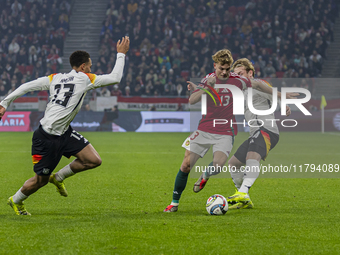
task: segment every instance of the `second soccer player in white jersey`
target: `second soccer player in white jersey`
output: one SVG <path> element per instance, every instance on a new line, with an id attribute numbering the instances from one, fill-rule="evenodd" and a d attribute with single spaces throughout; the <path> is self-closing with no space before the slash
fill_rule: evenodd
<path id="1" fill-rule="evenodd" d="M 262 116 L 253 114 L 248 108 L 248 105 L 245 110 L 245 117 L 246 121 L 257 120 L 250 123 L 250 137 L 242 143 L 235 153 L 228 162 L 230 167 L 234 167 L 238 171 L 231 171 L 231 176 L 237 189 L 236 193 L 228 198 L 228 203 L 231 203 L 230 209 L 253 208 L 254 205 L 249 196 L 249 190 L 259 175 L 259 167 L 261 159 L 265 160 L 270 150 L 271 150 L 275 147 L 279 140 L 279 131 L 275 122 L 268 121 L 268 119 L 275 119 L 274 114 Z M 250 79 L 254 79 L 255 70 L 251 62 L 247 58 L 243 58 L 236 61 L 233 65 L 234 72 Z M 272 96 L 258 91 L 253 91 L 253 104 L 256 109 L 261 110 L 266 110 L 271 108 L 272 102 Z M 286 105 L 286 116 L 290 115 L 291 109 Z M 260 81 L 270 86 L 270 85 L 267 81 L 257 79 Z M 240 168 L 246 166 L 243 172 Z"/>
<path id="2" fill-rule="evenodd" d="M 70 55 L 70 63 L 73 71 L 66 73 L 50 74 L 50 76 L 42 77 L 22 85 L 0 102 L 0 121 L 11 102 L 30 91 L 43 90 L 50 90 L 50 95 L 49 102 L 45 111 L 45 115 L 40 122 L 40 127 L 34 132 L 32 140 L 32 157 L 34 168 L 35 176 L 27 180 L 21 188 L 12 196 L 8 199 L 8 203 L 13 209 L 17 215 L 31 215 L 24 206 L 23 201 L 49 182 L 54 184 L 61 195 L 66 197 L 68 194 L 64 184 L 63 180 L 77 173 L 97 167 L 102 164 L 101 158 L 97 152 L 87 139 L 71 128 L 70 124 L 81 108 L 85 96 L 88 90 L 119 83 L 122 77 L 125 63 L 125 55 L 129 49 L 130 42 L 127 36 L 117 42 L 117 58 L 115 66 L 110 74 L 100 75 L 91 74 L 91 70 L 92 62 L 89 54 L 84 51 L 76 51 Z M 58 164 L 62 156 L 70 157 L 75 156 L 75 160 L 54 174 L 52 172 Z"/>

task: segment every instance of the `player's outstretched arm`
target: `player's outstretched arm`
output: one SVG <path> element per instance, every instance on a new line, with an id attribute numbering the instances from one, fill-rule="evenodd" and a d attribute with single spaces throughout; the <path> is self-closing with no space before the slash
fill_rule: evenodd
<path id="1" fill-rule="evenodd" d="M 27 93 L 32 91 L 47 90 L 49 89 L 50 79 L 47 77 L 42 77 L 37 79 L 23 84 L 11 93 L 4 99 L 0 102 L 0 106 L 1 106 L 6 109 L 7 109 L 11 102 L 23 95 Z"/>
<path id="2" fill-rule="evenodd" d="M 205 93 L 203 90 L 199 90 L 194 93 L 192 93 L 189 99 L 189 103 L 191 104 L 195 104 L 201 100 L 201 95 Z M 209 77 L 206 82 L 206 84 L 212 87 L 214 87 L 216 82 L 216 77 Z M 196 91 L 195 90 L 197 89 L 197 85 L 189 81 L 187 81 L 188 85 L 188 90 Z"/>
<path id="3" fill-rule="evenodd" d="M 253 88 L 268 94 L 272 94 L 273 91 L 272 88 L 261 82 L 262 81 L 252 79 L 251 82 Z M 286 96 L 287 99 L 296 99 L 299 94 L 300 93 L 287 93 Z M 277 93 L 278 99 L 281 99 L 281 92 L 278 91 Z"/>
<path id="4" fill-rule="evenodd" d="M 189 98 L 189 103 L 191 104 L 195 104 L 201 100 L 201 98 L 202 94 L 206 93 L 202 90 L 198 90 L 200 91 L 196 91 L 194 94 L 193 92 Z"/>
<path id="5" fill-rule="evenodd" d="M 252 87 L 253 88 L 260 91 L 268 94 L 272 94 L 272 88 L 266 85 L 260 81 L 255 79 L 251 79 L 251 83 Z"/>
<path id="6" fill-rule="evenodd" d="M 95 87 L 99 87 L 111 85 L 119 83 L 122 79 L 125 62 L 125 54 L 129 51 L 130 41 L 128 36 L 126 36 L 117 42 L 117 58 L 116 63 L 111 73 L 109 74 L 102 75 L 98 75 L 94 85 Z"/>

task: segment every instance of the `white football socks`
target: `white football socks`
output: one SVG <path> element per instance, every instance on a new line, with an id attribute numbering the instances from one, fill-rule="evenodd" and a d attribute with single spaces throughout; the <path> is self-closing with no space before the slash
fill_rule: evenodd
<path id="1" fill-rule="evenodd" d="M 74 175 L 75 173 L 71 170 L 70 165 L 69 163 L 68 165 L 67 165 L 56 173 L 55 176 L 56 180 L 60 182 L 69 177 Z"/>
<path id="2" fill-rule="evenodd" d="M 258 178 L 259 174 L 259 164 L 260 164 L 257 160 L 253 159 L 248 159 L 246 162 L 246 168 L 244 172 L 244 176 L 242 184 L 240 190 L 239 188 L 239 192 L 248 193 L 250 188 L 254 183 L 257 178 Z"/>
<path id="3" fill-rule="evenodd" d="M 20 203 L 25 200 L 28 196 L 27 196 L 21 192 L 21 188 L 15 193 L 17 194 L 13 195 L 13 202 L 17 204 Z"/>
<path id="4" fill-rule="evenodd" d="M 236 190 L 239 190 L 241 186 L 243 181 L 244 173 L 239 169 L 233 170 L 235 169 L 231 169 L 230 172 L 231 176 L 236 188 L 238 189 Z"/>

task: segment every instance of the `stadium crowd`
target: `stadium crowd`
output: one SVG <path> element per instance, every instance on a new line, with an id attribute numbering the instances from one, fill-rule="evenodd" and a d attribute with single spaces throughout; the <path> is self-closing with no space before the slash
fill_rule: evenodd
<path id="1" fill-rule="evenodd" d="M 72 0 L 0 0 L 1 11 L 0 16 L 0 97 L 7 95 L 17 87 L 23 83 L 42 76 L 57 72 L 60 68 L 62 64 L 62 60 L 65 36 L 69 30 L 69 26 L 68 22 L 71 11 Z M 46 92 L 42 92 L 38 95 L 46 96 Z M 32 92 L 31 95 L 37 95 L 37 92 Z"/>
<path id="2" fill-rule="evenodd" d="M 234 60 L 245 57 L 251 60 L 254 65 L 257 77 L 282 78 L 305 78 L 320 77 L 322 69 L 322 65 L 326 57 L 325 50 L 333 39 L 333 26 L 338 13 L 338 6 L 335 0 L 227 0 L 166 0 L 110 0 L 100 34 L 101 38 L 100 56 L 93 70 L 98 74 L 110 72 L 115 60 L 115 43 L 117 39 L 125 35 L 129 35 L 131 40 L 131 48 L 124 78 L 119 85 L 109 88 L 112 95 L 183 96 L 187 93 L 185 80 L 192 78 L 202 77 L 206 74 L 213 71 L 211 55 L 218 50 L 224 48 L 230 49 L 233 54 Z M 308 79 L 299 79 L 299 84 L 293 85 L 309 88 Z M 278 86 L 285 86 L 284 80 Z M 109 95 L 109 91 L 104 92 Z"/>
<path id="3" fill-rule="evenodd" d="M 245 57 L 251 60 L 254 65 L 257 77 L 283 78 L 281 83 L 274 86 L 285 86 L 284 78 L 300 78 L 295 86 L 301 86 L 311 89 L 308 78 L 320 77 L 327 47 L 333 39 L 333 26 L 339 11 L 335 0 L 185 0 L 109 0 L 100 35 L 99 59 L 93 59 L 94 65 L 92 69 L 96 74 L 109 73 L 115 64 L 116 41 L 124 35 L 130 35 L 131 46 L 123 79 L 120 84 L 102 90 L 98 93 L 103 96 L 116 95 L 137 96 L 141 95 L 152 96 L 186 96 L 188 92 L 186 88 L 186 80 L 193 78 L 200 78 L 213 71 L 211 55 L 220 49 L 229 48 L 233 54 L 234 60 Z M 62 64 L 63 49 L 65 36 L 69 30 L 69 18 L 74 0 L 0 0 L 1 9 L 0 18 L 0 97 L 12 91 L 19 85 L 32 79 L 58 71 Z"/>

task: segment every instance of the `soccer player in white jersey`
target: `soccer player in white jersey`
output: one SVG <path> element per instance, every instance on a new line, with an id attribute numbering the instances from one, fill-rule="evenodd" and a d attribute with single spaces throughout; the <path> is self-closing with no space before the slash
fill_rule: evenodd
<path id="1" fill-rule="evenodd" d="M 35 176 L 27 180 L 19 190 L 12 196 L 8 198 L 8 203 L 13 209 L 17 215 L 31 215 L 24 206 L 23 201 L 49 182 L 54 184 L 57 190 L 61 195 L 66 197 L 68 194 L 64 184 L 63 180 L 77 173 L 97 167 L 102 163 L 101 159 L 99 155 L 92 145 L 81 135 L 77 132 L 73 130 L 70 124 L 81 108 L 85 94 L 90 90 L 100 87 L 119 83 L 122 77 L 125 63 L 125 55 L 129 49 L 130 42 L 127 36 L 117 42 L 117 58 L 115 66 L 110 74 L 100 75 L 90 74 L 91 70 L 92 62 L 89 54 L 84 51 L 76 51 L 70 55 L 70 63 L 73 70 L 68 73 L 60 73 L 40 78 L 23 84 L 0 102 L 0 121 L 11 102 L 30 91 L 43 90 L 50 90 L 50 95 L 49 102 L 46 108 L 44 117 L 40 121 L 40 127 L 34 132 L 32 140 L 32 157 L 34 168 Z M 75 160 L 57 172 L 52 174 L 53 171 L 58 164 L 62 156 L 70 157 L 75 156 Z"/>
<path id="2" fill-rule="evenodd" d="M 245 116 L 246 121 L 255 120 L 250 122 L 250 136 L 238 149 L 228 162 L 231 169 L 236 169 L 236 171 L 231 171 L 231 176 L 237 190 L 235 194 L 227 198 L 229 204 L 229 209 L 253 208 L 254 205 L 249 196 L 249 190 L 259 175 L 259 166 L 261 159 L 265 160 L 270 150 L 274 148 L 278 142 L 279 138 L 279 131 L 276 123 L 268 120 L 269 119 L 275 119 L 274 114 L 266 115 L 262 116 L 253 114 L 248 108 L 246 103 Z M 270 86 L 270 85 L 267 81 L 259 79 L 254 79 L 255 70 L 251 62 L 248 59 L 244 58 L 236 61 L 232 67 L 233 71 L 239 75 L 246 77 L 252 80 L 256 80 Z M 253 105 L 256 110 L 267 110 L 271 108 L 272 102 L 272 96 L 268 94 L 255 90 L 253 90 Z M 209 178 L 209 173 L 208 173 L 198 180 L 200 182 L 206 182 Z M 286 110 L 286 116 L 290 115 L 291 111 L 287 105 Z M 247 98 L 247 91 L 245 91 L 245 98 Z M 246 166 L 243 170 L 240 168 Z"/>

